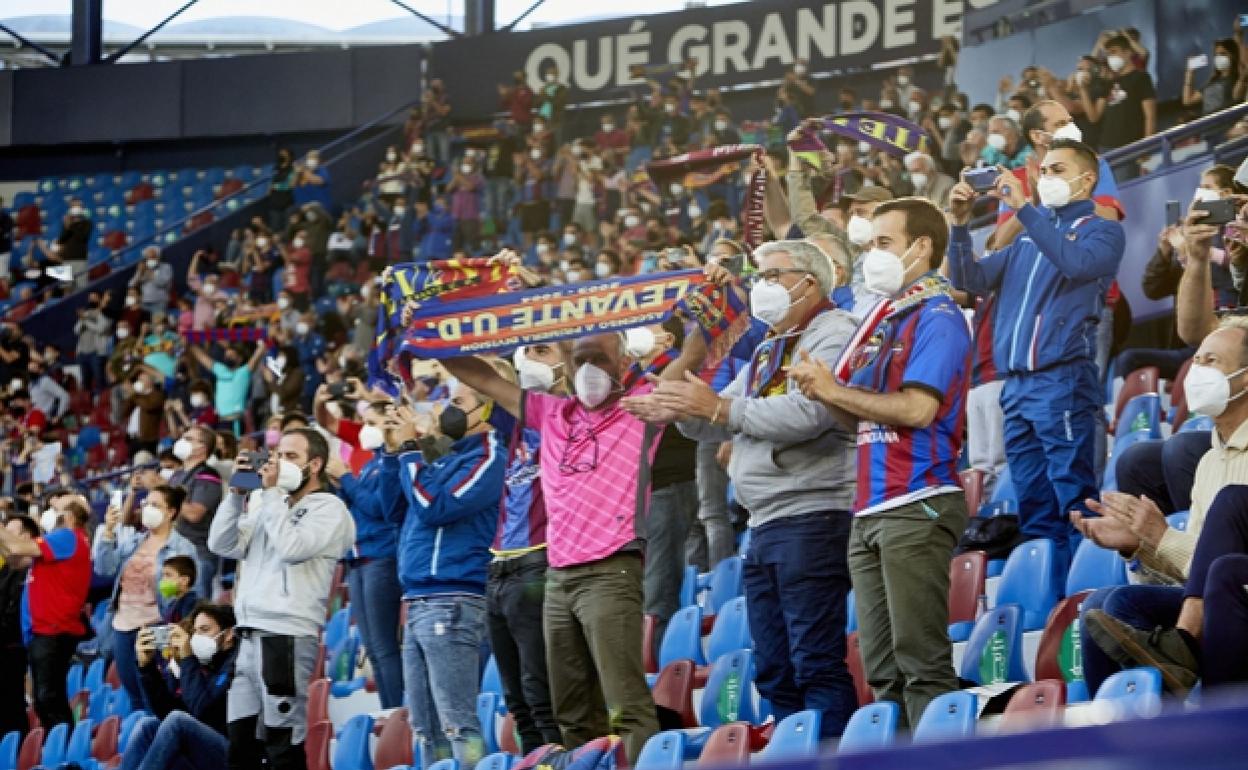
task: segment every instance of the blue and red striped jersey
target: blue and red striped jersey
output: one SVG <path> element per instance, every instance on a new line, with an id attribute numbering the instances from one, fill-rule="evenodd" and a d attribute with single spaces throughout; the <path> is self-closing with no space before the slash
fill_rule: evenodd
<path id="1" fill-rule="evenodd" d="M 921 498 L 923 491 L 960 486 L 957 466 L 964 438 L 966 398 L 970 380 L 972 348 L 968 326 L 957 304 L 947 295 L 937 295 L 884 320 L 852 355 L 849 385 L 878 393 L 894 393 L 906 388 L 921 388 L 940 398 L 940 406 L 931 425 L 921 429 L 859 421 L 855 514 L 868 513 L 887 502 Z"/>
<path id="2" fill-rule="evenodd" d="M 996 294 L 977 297 L 974 315 L 974 329 L 973 333 L 974 353 L 971 388 L 997 380 L 1000 376 L 995 364 L 993 349 L 993 331 L 997 300 Z"/>

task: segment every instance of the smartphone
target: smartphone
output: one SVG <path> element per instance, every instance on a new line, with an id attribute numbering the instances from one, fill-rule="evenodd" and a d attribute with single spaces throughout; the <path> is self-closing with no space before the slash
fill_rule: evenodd
<path id="1" fill-rule="evenodd" d="M 1201 224 L 1214 225 L 1224 225 L 1236 219 L 1236 210 L 1234 201 L 1228 200 L 1198 201 L 1194 206 L 1194 210 L 1202 210 L 1210 213 L 1197 221 Z"/>
<path id="2" fill-rule="evenodd" d="M 1248 13 L 1244 13 L 1239 15 L 1239 20 L 1241 28 L 1248 28 Z"/>
<path id="3" fill-rule="evenodd" d="M 343 399 L 347 394 L 348 387 L 347 383 L 344 381 L 330 384 L 328 390 L 330 396 L 335 399 Z"/>
<path id="4" fill-rule="evenodd" d="M 1207 54 L 1200 54 L 1191 56 L 1187 60 L 1187 70 L 1195 70 L 1207 67 L 1208 65 L 1208 58 Z"/>
<path id="5" fill-rule="evenodd" d="M 967 171 L 964 176 L 966 182 L 977 192 L 982 193 L 993 189 L 1000 175 L 1000 170 L 992 167 L 985 167 Z"/>
<path id="6" fill-rule="evenodd" d="M 1167 226 L 1171 226 L 1179 224 L 1182 215 L 1180 202 L 1176 200 L 1167 200 L 1165 206 L 1165 221 Z"/>
<path id="7" fill-rule="evenodd" d="M 168 624 L 152 626 L 151 628 L 153 635 L 154 643 L 157 649 L 163 649 L 169 646 L 172 626 Z"/>
<path id="8" fill-rule="evenodd" d="M 242 492 L 250 492 L 260 488 L 262 484 L 262 482 L 257 471 L 251 470 L 238 470 L 233 473 L 229 482 L 229 486 Z"/>
<path id="9" fill-rule="evenodd" d="M 125 493 L 121 490 L 116 490 L 111 493 L 110 503 L 110 507 L 119 510 L 124 502 Z"/>

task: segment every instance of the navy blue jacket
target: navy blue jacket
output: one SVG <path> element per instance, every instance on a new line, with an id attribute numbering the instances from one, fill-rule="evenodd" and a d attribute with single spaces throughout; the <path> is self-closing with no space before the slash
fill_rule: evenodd
<path id="1" fill-rule="evenodd" d="M 391 522 L 402 524 L 398 547 L 398 570 L 405 597 L 447 593 L 484 594 L 491 544 L 498 524 L 507 453 L 495 430 L 468 436 L 455 442 L 447 454 L 427 464 L 420 452 L 383 456 L 383 487 L 390 490 L 401 484 L 408 505 L 388 512 Z"/>
<path id="2" fill-rule="evenodd" d="M 968 226 L 951 227 L 949 277 L 955 287 L 982 296 L 995 291 L 999 297 L 993 332 L 993 355 L 997 370 L 1008 375 L 1034 372 L 1069 363 L 1094 363 L 1096 348 L 1096 328 L 1109 286 L 1118 272 L 1125 248 L 1125 233 L 1120 223 L 1095 216 L 1093 202 L 1085 199 L 1054 210 L 1027 204 L 1016 213 L 1025 230 L 1009 246 L 975 260 Z"/>
<path id="3" fill-rule="evenodd" d="M 392 484 L 383 483 L 383 454 L 375 453 L 358 475 L 346 474 L 340 478 L 340 496 L 350 511 L 356 525 L 355 557 L 375 559 L 395 557 L 397 548 L 398 531 L 392 522 L 407 508 L 405 499 Z"/>
<path id="4" fill-rule="evenodd" d="M 157 656 L 140 670 L 140 682 L 147 708 L 153 715 L 162 720 L 173 710 L 183 710 L 223 736 L 227 732 L 227 696 L 234 673 L 238 649 L 236 644 L 227 650 L 218 652 L 208 665 L 201 664 L 198 658 L 193 655 L 179 661 L 180 677 L 175 677 Z M 134 704 L 137 709 L 143 704 Z"/>

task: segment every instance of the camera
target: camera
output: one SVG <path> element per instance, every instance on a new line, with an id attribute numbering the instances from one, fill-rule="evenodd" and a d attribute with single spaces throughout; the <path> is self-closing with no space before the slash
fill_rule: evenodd
<path id="1" fill-rule="evenodd" d="M 163 649 L 169 646 L 172 626 L 167 624 L 165 625 L 159 625 L 151 627 L 154 643 L 157 649 Z"/>
<path id="2" fill-rule="evenodd" d="M 992 167 L 985 167 L 981 168 L 969 170 L 964 174 L 964 180 L 977 192 L 982 193 L 993 189 L 1001 173 L 999 169 Z"/>

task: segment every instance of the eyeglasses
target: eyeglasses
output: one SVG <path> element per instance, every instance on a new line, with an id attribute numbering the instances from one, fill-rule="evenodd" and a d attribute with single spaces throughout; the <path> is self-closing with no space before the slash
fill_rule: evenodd
<path id="1" fill-rule="evenodd" d="M 593 472 L 597 469 L 599 454 L 599 443 L 597 435 L 589 426 L 574 429 L 568 440 L 558 466 L 560 472 L 566 475 Z M 588 460 L 584 459 L 582 455 L 588 452 L 590 456 Z"/>
<path id="2" fill-rule="evenodd" d="M 780 277 L 786 274 L 798 274 L 807 275 L 809 271 L 798 268 L 775 268 L 755 273 L 751 280 L 755 283 L 760 281 L 773 285 L 779 283 Z"/>

